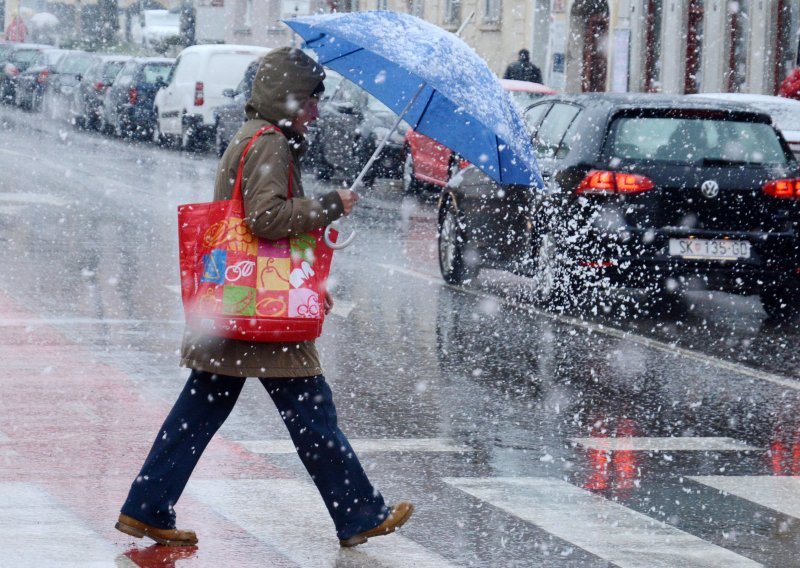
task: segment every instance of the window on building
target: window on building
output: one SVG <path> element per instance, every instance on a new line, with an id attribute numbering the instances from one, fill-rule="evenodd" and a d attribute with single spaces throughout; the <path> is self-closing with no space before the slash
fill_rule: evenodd
<path id="1" fill-rule="evenodd" d="M 645 58 L 644 91 L 652 93 L 661 91 L 661 84 L 660 80 L 661 70 L 661 32 L 662 24 L 663 4 L 662 0 L 647 0 L 645 4 L 646 13 L 645 18 Z"/>
<path id="2" fill-rule="evenodd" d="M 389 9 L 389 5 L 388 0 L 377 0 L 377 10 L 387 10 Z"/>
<path id="3" fill-rule="evenodd" d="M 423 0 L 406 0 L 406 4 L 407 12 L 411 15 L 422 18 L 423 16 Z"/>
<path id="4" fill-rule="evenodd" d="M 483 16 L 482 18 L 484 23 L 498 24 L 501 22 L 502 14 L 502 4 L 501 0 L 483 0 Z"/>
<path id="5" fill-rule="evenodd" d="M 444 15 L 444 24 L 450 26 L 457 26 L 461 24 L 461 15 L 462 5 L 461 0 L 445 0 Z"/>
<path id="6" fill-rule="evenodd" d="M 746 2 L 735 0 L 729 0 L 727 6 L 728 10 L 729 54 L 728 69 L 726 73 L 726 92 L 746 92 L 746 72 L 749 26 L 749 20 Z"/>
<path id="7" fill-rule="evenodd" d="M 794 34 L 796 24 L 797 14 L 794 13 L 792 3 L 787 0 L 778 0 L 778 13 L 776 43 L 774 48 L 775 52 L 775 68 L 773 90 L 773 95 L 778 92 L 781 82 L 794 67 L 795 58 L 800 56 L 793 53 L 795 39 Z M 800 40 L 800 33 L 798 33 L 798 40 Z"/>
<path id="8" fill-rule="evenodd" d="M 686 39 L 686 64 L 684 82 L 684 93 L 688 94 L 699 93 L 701 85 L 701 59 L 703 40 L 703 23 L 704 9 L 703 0 L 689 0 Z"/>

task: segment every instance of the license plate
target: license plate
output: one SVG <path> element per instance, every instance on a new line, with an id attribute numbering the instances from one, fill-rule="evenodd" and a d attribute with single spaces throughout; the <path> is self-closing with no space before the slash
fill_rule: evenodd
<path id="1" fill-rule="evenodd" d="M 62 86 L 61 88 L 61 92 L 64 94 L 68 95 L 73 93 L 73 87 L 71 86 Z"/>
<path id="2" fill-rule="evenodd" d="M 728 260 L 745 259 L 750 258 L 750 242 L 742 240 L 713 239 L 669 239 L 669 252 L 670 256 L 679 256 L 685 258 L 711 259 Z"/>

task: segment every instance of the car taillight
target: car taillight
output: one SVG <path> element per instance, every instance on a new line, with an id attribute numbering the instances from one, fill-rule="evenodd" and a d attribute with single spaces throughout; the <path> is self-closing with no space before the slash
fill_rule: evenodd
<path id="1" fill-rule="evenodd" d="M 800 199 L 800 179 L 781 179 L 779 180 L 772 180 L 768 182 L 762 187 L 762 191 L 769 196 L 782 199 Z"/>
<path id="2" fill-rule="evenodd" d="M 98 81 L 94 86 L 95 90 L 100 91 L 102 91 L 105 87 L 106 85 L 102 82 Z"/>
<path id="3" fill-rule="evenodd" d="M 195 86 L 194 103 L 195 106 L 202 106 L 204 103 L 204 82 L 196 82 Z"/>
<path id="4" fill-rule="evenodd" d="M 131 105 L 136 105 L 138 97 L 138 93 L 136 87 L 131 87 L 129 88 L 128 95 L 128 103 Z"/>
<path id="5" fill-rule="evenodd" d="M 46 68 L 40 72 L 39 73 L 37 77 L 37 81 L 39 84 L 43 84 L 47 82 L 49 76 L 49 72 Z"/>
<path id="6" fill-rule="evenodd" d="M 654 188 L 653 182 L 648 178 L 644 176 L 630 173 L 599 170 L 591 170 L 580 183 L 575 192 L 580 195 L 600 195 L 623 194 L 634 194 L 643 192 Z"/>
<path id="7" fill-rule="evenodd" d="M 14 77 L 19 76 L 20 72 L 18 68 L 12 64 L 7 64 L 4 69 L 6 73 L 10 76 Z"/>

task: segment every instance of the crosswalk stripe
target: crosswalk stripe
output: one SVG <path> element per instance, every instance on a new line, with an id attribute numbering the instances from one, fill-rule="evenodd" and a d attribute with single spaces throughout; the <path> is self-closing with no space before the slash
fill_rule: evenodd
<path id="1" fill-rule="evenodd" d="M 728 437 L 624 437 L 612 438 L 588 437 L 586 438 L 570 438 L 572 442 L 586 449 L 593 449 L 607 451 L 738 451 L 755 451 L 759 449 L 742 442 Z"/>
<path id="2" fill-rule="evenodd" d="M 762 566 L 756 562 L 690 534 L 558 479 L 544 478 L 507 478 L 444 478 L 446 482 L 462 491 L 535 525 L 554 535 L 622 568 L 718 567 L 722 568 Z"/>
<path id="3" fill-rule="evenodd" d="M 111 544 L 85 525 L 81 519 L 67 510 L 51 496 L 31 483 L 0 483 L 0 533 L 3 541 L 14 546 L 3 546 L 0 562 L 2 566 L 73 567 L 113 566 L 113 559 L 118 553 Z"/>
<path id="4" fill-rule="evenodd" d="M 441 568 L 452 566 L 445 558 L 398 534 L 393 534 L 370 540 L 369 545 L 351 550 L 343 550 L 339 547 L 333 524 L 313 484 L 287 479 L 260 479 L 256 480 L 191 480 L 187 488 L 191 495 L 266 543 L 302 567 L 311 567 L 347 565 L 356 568 L 390 567 Z"/>
<path id="5" fill-rule="evenodd" d="M 439 438 L 419 438 L 397 439 L 350 439 L 351 446 L 358 454 L 385 452 L 467 452 L 475 451 L 472 448 L 456 444 L 449 439 Z M 278 440 L 237 441 L 244 447 L 251 452 L 259 454 L 293 454 L 297 452 L 292 441 L 288 439 Z"/>
<path id="6" fill-rule="evenodd" d="M 689 479 L 746 500 L 796 518 L 800 518 L 800 477 L 796 476 L 689 476 Z"/>

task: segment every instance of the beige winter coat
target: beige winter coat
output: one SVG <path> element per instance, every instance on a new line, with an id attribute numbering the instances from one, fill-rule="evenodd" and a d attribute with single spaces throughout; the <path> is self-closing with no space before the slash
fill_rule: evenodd
<path id="1" fill-rule="evenodd" d="M 337 192 L 333 191 L 315 199 L 305 197 L 298 162 L 302 139 L 288 128 L 292 118 L 324 78 L 324 70 L 299 49 L 283 48 L 272 51 L 264 57 L 255 78 L 252 95 L 246 109 L 248 119 L 235 136 L 220 162 L 215 185 L 214 200 L 230 200 L 241 154 L 255 132 L 268 123 L 281 127 L 284 133 L 267 131 L 256 140 L 247 155 L 243 172 L 243 195 L 247 225 L 256 236 L 274 240 L 324 227 L 342 215 L 342 202 Z M 187 328 L 184 334 L 181 364 L 192 369 L 240 377 L 303 377 L 322 374 L 319 356 L 313 341 L 297 343 L 255 343 L 200 335 Z M 290 168 L 292 177 L 292 200 L 287 197 Z"/>

